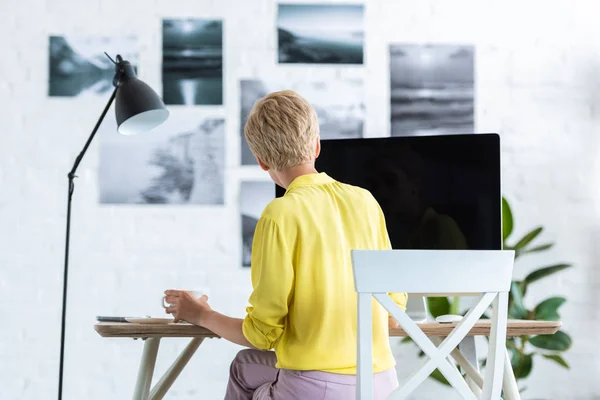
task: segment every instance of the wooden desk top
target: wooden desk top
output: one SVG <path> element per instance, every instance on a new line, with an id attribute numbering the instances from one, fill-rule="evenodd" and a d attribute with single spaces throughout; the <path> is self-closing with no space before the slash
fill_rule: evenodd
<path id="1" fill-rule="evenodd" d="M 217 338 L 215 334 L 207 329 L 190 324 L 182 323 L 163 325 L 159 325 L 124 323 L 104 323 L 97 323 L 94 327 L 100 336 L 110 338 L 122 337 L 129 338 L 172 337 L 194 337 Z M 561 328 L 561 321 L 508 320 L 507 336 L 512 337 L 523 335 L 554 334 Z M 418 324 L 427 336 L 448 336 L 457 324 L 441 324 L 434 321 Z M 489 336 L 491 324 L 489 320 L 479 320 L 467 336 Z M 390 337 L 402 337 L 407 336 L 402 328 L 394 328 L 390 330 Z"/>

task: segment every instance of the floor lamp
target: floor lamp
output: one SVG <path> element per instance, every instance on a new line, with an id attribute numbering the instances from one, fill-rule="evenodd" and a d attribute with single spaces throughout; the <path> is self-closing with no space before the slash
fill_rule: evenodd
<path id="1" fill-rule="evenodd" d="M 118 54 L 115 61 L 106 54 L 109 59 L 115 64 L 115 75 L 113 79 L 114 90 L 108 102 L 79 155 L 77 157 L 71 170 L 68 174 L 68 196 L 66 230 L 62 307 L 61 338 L 59 376 L 58 399 L 62 400 L 65 335 L 69 252 L 72 195 L 74 191 L 74 182 L 76 171 L 104 118 L 114 101 L 118 132 L 124 135 L 131 135 L 148 131 L 160 125 L 168 118 L 169 114 L 162 99 L 146 84 L 137 78 L 134 68 L 129 62 L 124 60 Z"/>

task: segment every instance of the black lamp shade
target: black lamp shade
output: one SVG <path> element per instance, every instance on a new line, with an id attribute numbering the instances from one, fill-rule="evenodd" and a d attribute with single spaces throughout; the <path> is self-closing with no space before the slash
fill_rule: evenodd
<path id="1" fill-rule="evenodd" d="M 121 75 L 115 100 L 115 109 L 118 132 L 124 135 L 133 135 L 139 133 L 150 131 L 164 122 L 169 117 L 169 111 L 167 110 L 163 101 L 152 88 L 137 78 L 131 65 L 125 61 L 124 74 Z"/>

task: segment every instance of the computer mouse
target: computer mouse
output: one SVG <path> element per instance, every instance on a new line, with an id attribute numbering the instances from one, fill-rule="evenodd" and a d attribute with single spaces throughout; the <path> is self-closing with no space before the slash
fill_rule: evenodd
<path id="1" fill-rule="evenodd" d="M 458 322 L 463 319 L 463 317 L 459 315 L 455 315 L 447 314 L 448 315 L 443 315 L 436 317 L 436 322 L 441 323 L 451 323 Z"/>

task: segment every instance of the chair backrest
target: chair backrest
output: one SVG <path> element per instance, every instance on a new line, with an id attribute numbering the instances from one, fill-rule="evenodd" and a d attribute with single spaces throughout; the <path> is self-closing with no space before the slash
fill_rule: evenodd
<path id="1" fill-rule="evenodd" d="M 463 397 L 469 399 L 500 399 L 505 348 L 508 300 L 514 260 L 514 251 L 450 250 L 353 250 L 352 257 L 355 285 L 358 297 L 357 390 L 357 400 L 371 400 L 373 395 L 372 378 L 372 296 L 398 321 L 405 331 L 430 359 L 402 386 L 394 393 L 402 398 L 409 395 L 437 368 Z M 482 295 L 479 300 L 462 319 L 450 335 L 444 339 L 438 347 L 427 337 L 419 327 L 387 294 L 396 292 L 432 296 Z M 493 308 L 492 325 L 485 378 L 482 389 L 481 397 L 473 393 L 461 375 L 448 358 L 491 304 Z M 467 369 L 474 366 L 468 364 Z"/>
<path id="2" fill-rule="evenodd" d="M 509 291 L 511 282 L 514 257 L 514 251 L 494 250 L 353 250 L 352 254 L 355 288 L 358 293 L 381 293 L 396 292 L 433 295 L 470 294 Z"/>

